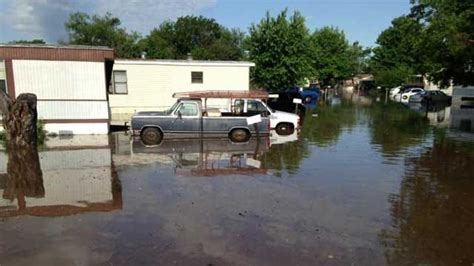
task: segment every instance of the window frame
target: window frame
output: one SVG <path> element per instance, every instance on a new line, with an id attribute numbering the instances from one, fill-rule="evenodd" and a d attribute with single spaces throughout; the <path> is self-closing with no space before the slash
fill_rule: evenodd
<path id="1" fill-rule="evenodd" d="M 191 71 L 191 84 L 203 84 L 204 82 L 204 75 L 203 71 Z M 197 78 L 193 76 L 195 74 L 200 74 L 200 78 Z M 194 80 L 197 79 L 199 80 Z"/>
<path id="2" fill-rule="evenodd" d="M 199 107 L 197 103 L 193 102 L 182 102 L 176 109 L 174 113 L 175 116 L 178 116 L 178 112 L 179 114 L 181 109 L 185 104 L 190 104 L 195 106 L 197 111 L 195 115 L 183 115 L 181 112 L 181 117 L 186 118 L 192 118 L 199 117 Z"/>
<path id="3" fill-rule="evenodd" d="M 3 68 L 5 74 L 5 78 L 0 80 L 3 80 L 5 85 L 5 91 L 4 91 L 8 96 L 8 91 L 7 74 L 5 62 L 5 59 L 0 59 L 0 68 Z"/>
<path id="4" fill-rule="evenodd" d="M 128 93 L 128 80 L 127 71 L 125 70 L 113 70 L 112 75 L 112 88 L 111 92 L 109 89 L 109 94 L 120 95 L 127 95 Z M 116 72 L 121 72 L 125 73 L 125 82 L 116 82 L 115 79 L 115 73 L 118 73 Z M 116 92 L 116 83 L 122 84 L 126 84 L 125 85 L 126 92 Z"/>

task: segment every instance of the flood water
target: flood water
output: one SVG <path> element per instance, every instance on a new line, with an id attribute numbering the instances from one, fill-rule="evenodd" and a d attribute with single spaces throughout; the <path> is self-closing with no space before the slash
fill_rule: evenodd
<path id="1" fill-rule="evenodd" d="M 273 135 L 267 139 L 253 139 L 245 144 L 235 144 L 225 140 L 166 140 L 158 147 L 148 147 L 122 133 L 105 136 L 80 136 L 50 139 L 39 151 L 39 168 L 26 179 L 15 173 L 31 166 L 18 162 L 8 165 L 8 154 L 4 150 L 0 158 L 0 265 L 298 265 L 472 265 L 474 259 L 474 134 L 436 126 L 411 110 L 397 105 L 374 104 L 370 106 L 339 103 L 334 106 L 322 106 L 313 111 L 318 117 L 307 114 L 301 134 L 283 137 Z"/>

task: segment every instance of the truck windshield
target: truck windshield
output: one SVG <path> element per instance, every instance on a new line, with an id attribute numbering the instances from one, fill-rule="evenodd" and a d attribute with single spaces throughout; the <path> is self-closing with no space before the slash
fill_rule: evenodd
<path id="1" fill-rule="evenodd" d="M 171 107 L 167 110 L 166 111 L 167 114 L 171 114 L 176 108 L 180 102 L 178 101 L 176 101 L 172 107 Z"/>

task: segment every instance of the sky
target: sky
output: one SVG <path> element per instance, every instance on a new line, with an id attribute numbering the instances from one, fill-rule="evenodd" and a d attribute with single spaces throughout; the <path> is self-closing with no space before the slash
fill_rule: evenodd
<path id="1" fill-rule="evenodd" d="M 246 32 L 252 23 L 257 24 L 265 15 L 267 11 L 274 16 L 287 7 L 290 15 L 297 10 L 305 16 L 307 26 L 311 32 L 318 28 L 325 26 L 334 26 L 343 30 L 350 42 L 358 41 L 365 46 L 374 46 L 379 33 L 389 26 L 392 19 L 409 12 L 409 0 L 107 0 L 106 0 L 0 0 L 0 43 L 23 39 L 43 39 L 50 43 L 55 43 L 60 40 L 67 41 L 67 34 L 64 29 L 64 24 L 67 20 L 70 13 L 79 11 L 94 14 L 104 15 L 107 11 L 121 19 L 122 25 L 128 30 L 133 30 L 145 35 L 151 30 L 165 20 L 172 20 L 185 15 L 200 15 L 215 19 L 218 23 L 231 28 L 239 28 Z"/>

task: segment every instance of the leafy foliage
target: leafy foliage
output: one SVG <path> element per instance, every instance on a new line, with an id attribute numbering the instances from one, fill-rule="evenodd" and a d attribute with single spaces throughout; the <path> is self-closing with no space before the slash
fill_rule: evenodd
<path id="1" fill-rule="evenodd" d="M 187 57 L 188 53 L 192 54 L 193 58 L 207 60 L 237 60 L 241 58 L 243 53 L 241 48 L 241 44 L 245 35 L 237 30 L 230 30 L 220 25 L 213 19 L 205 18 L 201 16 L 186 16 L 178 18 L 176 22 L 167 21 L 163 23 L 157 28 L 151 31 L 149 35 L 140 42 L 140 45 L 150 58 L 169 58 L 182 59 Z"/>
<path id="2" fill-rule="evenodd" d="M 247 42 L 249 53 L 249 58 L 257 65 L 253 74 L 253 82 L 257 85 L 272 91 L 278 91 L 286 88 L 290 86 L 302 84 L 305 78 L 309 77 L 312 73 L 312 68 L 309 56 L 311 51 L 309 44 L 309 35 L 308 30 L 305 25 L 305 19 L 300 13 L 296 12 L 289 18 L 287 18 L 287 11 L 285 10 L 275 17 L 271 17 L 268 12 L 265 18 L 261 20 L 259 24 L 250 26 L 250 35 Z"/>
<path id="3" fill-rule="evenodd" d="M 412 0 L 412 8 L 409 15 L 395 18 L 390 27 L 381 33 L 377 40 L 378 47 L 375 48 L 370 67 L 379 83 L 392 86 L 400 85 L 400 80 L 406 80 L 410 75 L 421 74 L 429 77 L 434 81 L 445 87 L 451 83 L 465 85 L 474 84 L 474 3 L 470 0 Z M 406 75 L 395 81 L 392 77 L 396 73 Z"/>
<path id="4" fill-rule="evenodd" d="M 69 20 L 65 23 L 65 27 L 69 34 L 70 44 L 87 45 L 106 46 L 114 48 L 116 56 L 124 58 L 131 58 L 140 56 L 140 52 L 136 44 L 140 37 L 138 33 L 133 32 L 129 33 L 123 28 L 119 27 L 121 23 L 119 18 L 115 17 L 108 13 L 104 16 L 99 16 L 95 15 L 91 16 L 85 13 L 78 12 L 70 15 Z"/>
<path id="5" fill-rule="evenodd" d="M 32 40 L 14 40 L 9 43 L 13 44 L 46 44 L 46 42 L 42 39 L 34 39 Z"/>
<path id="6" fill-rule="evenodd" d="M 426 57 L 429 72 L 434 81 L 440 81 L 443 85 L 447 85 L 451 80 L 456 84 L 468 85 L 469 84 L 474 84 L 474 2 L 471 0 L 412 0 L 413 7 L 410 15 L 418 21 L 424 28 L 423 41 L 423 50 L 427 53 Z"/>
<path id="7" fill-rule="evenodd" d="M 388 87 L 398 86 L 406 82 L 408 78 L 422 68 L 420 64 L 421 60 L 420 56 L 422 53 L 420 36 L 422 32 L 422 26 L 415 20 L 406 16 L 402 16 L 393 20 L 391 26 L 380 34 L 377 40 L 378 47 L 373 49 L 374 54 L 371 60 L 371 69 L 374 75 L 376 82 L 380 85 Z"/>
<path id="8" fill-rule="evenodd" d="M 311 52 L 312 63 L 316 76 L 323 84 L 333 83 L 335 81 L 344 79 L 360 71 L 361 64 L 363 64 L 364 50 L 358 43 L 354 43 L 351 47 L 348 42 L 343 31 L 332 27 L 324 27 L 317 30 L 311 35 L 311 42 L 312 54 Z"/>

